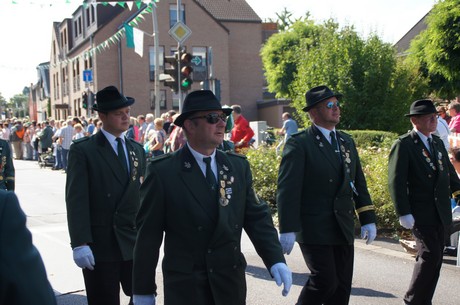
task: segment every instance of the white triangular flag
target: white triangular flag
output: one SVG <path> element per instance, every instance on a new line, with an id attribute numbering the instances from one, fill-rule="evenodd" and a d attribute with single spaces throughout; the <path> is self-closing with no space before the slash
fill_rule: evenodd
<path id="1" fill-rule="evenodd" d="M 135 52 L 141 56 L 142 58 L 143 56 L 143 40 L 144 32 L 140 30 L 137 28 L 133 28 L 133 37 L 135 49 Z"/>

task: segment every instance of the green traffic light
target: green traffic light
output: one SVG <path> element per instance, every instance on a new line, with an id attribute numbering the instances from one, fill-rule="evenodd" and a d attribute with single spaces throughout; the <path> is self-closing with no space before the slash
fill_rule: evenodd
<path id="1" fill-rule="evenodd" d="M 183 79 L 181 83 L 181 87 L 183 90 L 187 90 L 190 89 L 191 86 L 193 82 L 191 79 L 187 78 L 186 78 L 184 79 Z"/>

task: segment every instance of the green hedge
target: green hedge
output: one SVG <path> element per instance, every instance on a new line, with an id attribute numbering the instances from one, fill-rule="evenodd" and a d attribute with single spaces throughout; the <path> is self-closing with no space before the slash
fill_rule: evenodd
<path id="1" fill-rule="evenodd" d="M 390 132 L 371 130 L 347 130 L 345 132 L 351 135 L 356 143 L 357 147 L 364 148 L 391 148 L 391 146 L 396 139 L 398 135 L 394 133 Z"/>
<path id="2" fill-rule="evenodd" d="M 378 220 L 377 224 L 379 228 L 393 229 L 398 227 L 398 219 L 395 213 L 388 189 L 387 174 L 388 156 L 391 145 L 398 136 L 394 133 L 379 131 L 360 131 L 347 131 L 354 139 L 358 148 L 362 165 L 366 178 L 370 194 L 376 208 L 376 212 Z M 251 149 L 247 151 L 247 157 L 251 165 L 253 176 L 253 184 L 258 196 L 267 202 L 276 216 L 277 209 L 276 204 L 277 175 L 281 157 L 276 155 L 275 146 L 269 147 L 261 147 L 257 149 Z"/>

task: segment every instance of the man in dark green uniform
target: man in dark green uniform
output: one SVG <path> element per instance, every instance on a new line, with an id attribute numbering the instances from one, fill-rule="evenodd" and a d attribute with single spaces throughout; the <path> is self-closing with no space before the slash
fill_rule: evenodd
<path id="1" fill-rule="evenodd" d="M 193 91 L 185 98 L 182 114 L 175 119 L 174 124 L 183 128 L 187 138 L 187 144 L 179 150 L 155 159 L 148 165 L 145 182 L 141 185 L 141 208 L 138 215 L 139 232 L 134 253 L 133 289 L 135 305 L 154 305 L 156 292 L 155 271 L 164 234 L 164 257 L 163 261 L 164 305 L 246 305 L 245 259 L 241 251 L 241 237 L 243 228 L 278 285 L 284 283 L 283 296 L 288 294 L 292 281 L 291 273 L 286 264 L 268 206 L 257 198 L 252 186 L 252 176 L 248 162 L 244 156 L 215 149 L 223 140 L 227 117 L 232 110 L 222 106 L 210 90 Z"/>
<path id="2" fill-rule="evenodd" d="M 296 238 L 311 274 L 298 299 L 298 305 L 317 304 L 342 305 L 348 304 L 351 290 L 354 256 L 354 216 L 356 210 L 361 224 L 361 234 L 370 244 L 376 236 L 374 207 L 369 194 L 357 151 L 354 142 L 349 135 L 334 128 L 340 122 L 340 108 L 338 98 L 342 96 L 333 92 L 326 86 L 317 86 L 306 92 L 306 106 L 303 110 L 307 112 L 313 123 L 311 127 L 304 131 L 293 134 L 287 141 L 283 153 L 279 171 L 277 200 L 279 216 L 280 238 L 284 253 L 290 254 Z"/>
<path id="3" fill-rule="evenodd" d="M 409 288 L 404 297 L 405 304 L 419 305 L 432 304 L 432 298 L 434 294 L 441 269 L 446 235 L 452 222 L 452 216 L 450 198 L 460 195 L 460 181 L 451 163 L 447 152 L 441 139 L 432 133 L 436 131 L 437 123 L 437 111 L 431 100 L 424 99 L 413 102 L 408 115 L 413 126 L 413 130 L 399 138 L 392 146 L 389 159 L 389 169 L 388 174 L 390 193 L 401 225 L 407 229 L 411 229 L 416 241 L 417 251 L 416 262 Z"/>
<path id="4" fill-rule="evenodd" d="M 38 251 L 32 243 L 32 236 L 26 225 L 26 216 L 21 209 L 15 193 L 0 190 L 0 256 L 1 260 L 0 267 L 0 304 L 28 305 L 32 304 L 37 305 L 56 305 L 56 299 L 52 288 L 47 278 L 45 267 Z"/>
<path id="5" fill-rule="evenodd" d="M 133 250 L 137 232 L 135 218 L 140 204 L 139 189 L 144 174 L 146 157 L 142 146 L 136 142 L 125 137 L 124 132 L 129 128 L 130 116 L 130 106 L 134 103 L 134 99 L 121 95 L 115 87 L 109 86 L 97 92 L 97 103 L 92 108 L 97 111 L 104 127 L 94 135 L 74 141 L 70 147 L 67 170 L 66 193 L 67 212 L 69 231 L 75 264 L 83 269 L 88 305 L 119 305 L 120 283 L 126 295 L 132 296 L 132 268 Z"/>
<path id="6" fill-rule="evenodd" d="M 15 169 L 13 163 L 13 157 L 11 151 L 10 146 L 6 140 L 0 139 L 0 169 L 1 173 L 0 178 L 0 189 L 11 191 L 14 191 L 15 187 Z"/>

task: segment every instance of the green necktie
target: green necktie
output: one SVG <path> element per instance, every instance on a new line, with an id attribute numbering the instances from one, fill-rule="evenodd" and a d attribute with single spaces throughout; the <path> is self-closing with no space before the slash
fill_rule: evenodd
<path id="1" fill-rule="evenodd" d="M 431 154 L 434 159 L 436 158 L 436 148 L 435 150 L 434 144 L 432 138 L 428 138 L 428 141 Z"/>
<path id="2" fill-rule="evenodd" d="M 330 132 L 331 141 L 331 145 L 339 161 L 341 161 L 340 151 L 338 145 L 334 130 Z"/>
<path id="3" fill-rule="evenodd" d="M 217 182 L 216 178 L 211 168 L 211 157 L 205 157 L 204 156 L 203 161 L 206 165 L 206 181 L 207 181 L 210 188 L 214 191 L 216 190 Z"/>
<path id="4" fill-rule="evenodd" d="M 129 173 L 128 170 L 127 162 L 126 157 L 121 138 L 116 138 L 117 144 L 117 148 L 118 158 L 126 172 Z"/>

